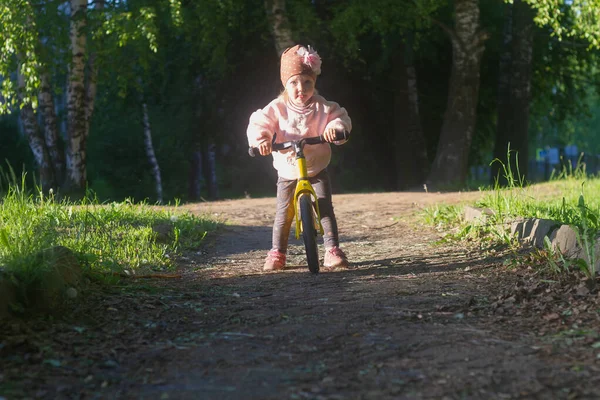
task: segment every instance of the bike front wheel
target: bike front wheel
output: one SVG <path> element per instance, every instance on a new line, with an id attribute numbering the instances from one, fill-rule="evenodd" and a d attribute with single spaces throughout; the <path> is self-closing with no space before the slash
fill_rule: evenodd
<path id="1" fill-rule="evenodd" d="M 300 214 L 302 225 L 302 233 L 308 265 L 310 272 L 315 273 L 319 273 L 319 260 L 318 255 L 316 223 L 314 210 L 310 194 L 305 194 L 300 196 L 299 202 Z"/>

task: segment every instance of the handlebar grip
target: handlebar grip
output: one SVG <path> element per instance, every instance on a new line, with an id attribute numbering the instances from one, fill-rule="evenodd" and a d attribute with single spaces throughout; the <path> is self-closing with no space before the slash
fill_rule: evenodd
<path id="1" fill-rule="evenodd" d="M 349 139 L 350 133 L 347 131 L 337 131 L 336 134 L 335 139 L 336 141 L 347 140 Z"/>
<path id="2" fill-rule="evenodd" d="M 249 147 L 248 152 L 248 154 L 252 157 L 256 157 L 254 156 L 260 155 L 260 152 L 258 148 L 254 147 Z"/>

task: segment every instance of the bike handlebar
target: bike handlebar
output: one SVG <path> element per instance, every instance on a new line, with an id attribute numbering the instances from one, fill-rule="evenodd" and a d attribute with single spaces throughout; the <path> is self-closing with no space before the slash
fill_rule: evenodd
<path id="1" fill-rule="evenodd" d="M 305 144 L 309 144 L 311 145 L 316 144 L 327 143 L 323 135 L 315 137 L 311 137 L 300 139 L 295 141 L 291 141 L 279 143 L 272 143 L 272 151 L 277 151 L 286 149 L 292 147 L 296 143 L 303 142 L 302 146 Z M 336 131 L 335 141 L 347 140 L 349 139 L 350 133 L 346 131 Z M 251 157 L 255 157 L 256 155 L 260 155 L 259 149 L 255 147 L 249 147 L 248 152 Z"/>

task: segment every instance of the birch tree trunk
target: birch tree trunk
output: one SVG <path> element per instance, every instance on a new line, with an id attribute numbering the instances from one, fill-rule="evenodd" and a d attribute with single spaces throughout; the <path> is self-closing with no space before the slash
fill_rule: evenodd
<path id="1" fill-rule="evenodd" d="M 23 129 L 39 169 L 39 178 L 42 191 L 45 192 L 56 187 L 56 182 L 54 178 L 53 170 L 50 158 L 42 135 L 40 131 L 35 113 L 31 105 L 27 104 L 21 108 L 20 114 L 23 126 Z"/>
<path id="2" fill-rule="evenodd" d="M 527 176 L 528 168 L 528 142 L 529 112 L 531 93 L 531 75 L 533 48 L 534 13 L 530 6 L 521 0 L 515 0 L 513 4 L 506 4 L 503 49 L 500 61 L 498 96 L 498 116 L 496 138 L 494 150 L 494 158 L 500 160 L 505 166 L 510 168 L 515 178 Z M 492 184 L 497 181 L 500 185 L 505 185 L 509 182 L 500 163 L 495 162 L 492 166 Z M 507 153 L 510 144 L 510 160 Z"/>
<path id="3" fill-rule="evenodd" d="M 43 135 L 41 134 L 36 115 L 34 110 L 31 104 L 25 104 L 20 111 L 20 117 L 22 122 L 23 130 L 33 154 L 39 169 L 39 183 L 43 191 L 47 191 L 56 186 L 56 183 L 50 158 Z M 18 86 L 23 89 L 25 84 L 23 75 L 18 72 Z"/>
<path id="4" fill-rule="evenodd" d="M 39 105 L 42 118 L 44 134 L 43 136 L 50 160 L 56 183 L 56 190 L 63 183 L 65 168 L 65 156 L 64 152 L 59 145 L 58 122 L 56 114 L 54 101 L 50 86 L 48 74 L 44 70 L 40 77 L 41 84 L 40 87 L 40 92 L 38 96 Z"/>
<path id="5" fill-rule="evenodd" d="M 418 102 L 417 83 L 416 72 L 411 58 L 412 48 L 409 44 L 400 44 L 394 54 L 392 61 L 393 68 L 391 82 L 394 87 L 394 103 L 395 159 L 397 182 L 395 187 L 399 190 L 421 186 L 425 183 L 428 165 L 425 142 L 420 122 Z"/>
<path id="6" fill-rule="evenodd" d="M 446 186 L 465 185 L 468 167 L 468 157 L 475 126 L 480 80 L 480 68 L 481 58 L 485 47 L 484 43 L 488 36 L 485 32 L 480 32 L 478 0 L 455 0 L 455 26 L 454 31 L 442 25 L 451 38 L 453 53 L 452 67 L 447 104 L 435 159 L 428 180 L 432 186 Z"/>
<path id="7" fill-rule="evenodd" d="M 71 0 L 71 20 L 70 24 L 71 54 L 71 62 L 68 76 L 67 99 L 67 165 L 66 188 L 68 192 L 82 193 L 86 184 L 86 146 L 88 122 L 87 97 L 85 82 L 86 24 L 87 0 Z"/>
<path id="8" fill-rule="evenodd" d="M 271 27 L 277 54 L 280 57 L 284 50 L 295 45 L 295 44 L 292 38 L 292 32 L 285 8 L 286 0 L 265 0 L 264 4 L 268 19 Z"/>
<path id="9" fill-rule="evenodd" d="M 36 113 L 31 103 L 23 105 L 20 110 L 20 116 L 22 124 L 22 128 L 39 169 L 39 184 L 44 192 L 57 188 L 57 176 L 54 170 L 52 160 L 48 150 L 44 136 L 41 132 Z M 18 95 L 21 102 L 23 102 L 26 85 L 26 78 L 21 72 L 23 67 L 26 63 L 27 54 L 19 53 L 17 56 L 17 75 Z M 30 14 L 25 18 L 26 29 L 35 29 L 35 25 Z M 47 78 L 44 82 L 43 78 L 48 76 L 42 76 L 41 90 L 48 89 Z"/>
<path id="10" fill-rule="evenodd" d="M 149 119 L 149 115 L 146 102 L 142 103 L 143 113 L 143 122 L 144 140 L 146 153 L 150 164 L 152 169 L 152 173 L 154 177 L 155 181 L 156 192 L 157 202 L 162 204 L 163 200 L 163 191 L 160 168 L 156 157 L 153 145 L 151 131 L 151 127 Z"/>

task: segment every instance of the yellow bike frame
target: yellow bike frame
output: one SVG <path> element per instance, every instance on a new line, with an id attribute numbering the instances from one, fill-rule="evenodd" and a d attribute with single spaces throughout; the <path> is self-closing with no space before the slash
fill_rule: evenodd
<path id="1" fill-rule="evenodd" d="M 293 204 L 295 214 L 296 224 L 295 236 L 298 240 L 303 231 L 302 222 L 299 212 L 299 200 L 302 196 L 309 195 L 314 205 L 314 209 L 316 213 L 315 227 L 319 234 L 323 235 L 324 231 L 321 223 L 321 219 L 317 195 L 309 181 L 306 160 L 303 149 L 305 144 L 318 144 L 327 142 L 323 136 L 306 138 L 298 141 L 293 141 L 281 143 L 276 142 L 274 133 L 273 142 L 273 146 L 277 146 L 276 151 L 293 148 L 296 154 L 296 159 L 299 177 L 298 177 L 294 195 Z M 335 141 L 348 140 L 348 132 L 336 132 Z M 249 154 L 253 157 L 260 153 L 257 148 L 249 147 Z"/>
<path id="2" fill-rule="evenodd" d="M 322 236 L 324 233 L 321 221 L 319 207 L 316 193 L 309 181 L 308 176 L 306 160 L 303 154 L 296 158 L 299 176 L 295 190 L 294 199 L 294 206 L 296 223 L 295 238 L 299 239 L 302 229 L 302 223 L 299 217 L 298 204 L 300 196 L 306 194 L 310 196 L 315 206 L 316 214 L 316 222 L 318 231 Z"/>

